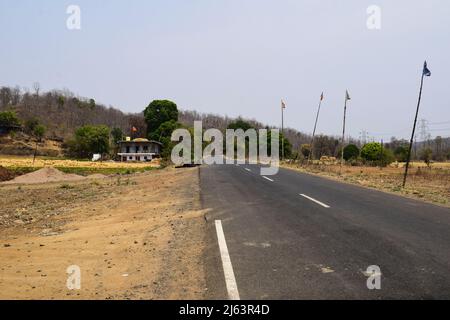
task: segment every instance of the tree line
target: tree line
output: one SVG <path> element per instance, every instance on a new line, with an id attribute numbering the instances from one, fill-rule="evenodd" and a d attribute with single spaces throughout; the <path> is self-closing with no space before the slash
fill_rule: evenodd
<path id="1" fill-rule="evenodd" d="M 4 123 L 18 121 L 14 124 L 23 126 L 27 133 L 55 140 L 64 141 L 67 148 L 80 156 L 87 156 L 81 150 L 91 144 L 91 150 L 96 145 L 100 145 L 98 141 L 92 144 L 86 143 L 86 139 L 100 133 L 104 141 L 108 140 L 110 148 L 114 151 L 117 146 L 116 142 L 125 136 L 138 137 L 144 137 L 162 142 L 165 146 L 166 157 L 171 145 L 170 136 L 172 131 L 178 127 L 191 128 L 194 121 L 202 121 L 203 129 L 216 128 L 223 132 L 228 128 L 239 128 L 270 129 L 275 127 L 265 125 L 253 119 L 234 118 L 213 114 L 205 114 L 187 110 L 179 110 L 175 103 L 167 100 L 156 100 L 152 102 L 140 113 L 125 113 L 116 108 L 99 104 L 92 98 L 87 98 L 78 96 L 68 90 L 54 90 L 47 92 L 41 92 L 39 84 L 33 84 L 33 90 L 5 87 L 0 87 L 0 111 L 3 115 L 0 119 L 0 127 Z M 309 156 L 314 159 L 319 159 L 323 156 L 339 157 L 341 153 L 341 142 L 338 136 L 322 135 L 317 135 L 314 140 L 313 148 L 311 154 L 311 135 L 289 128 L 284 128 L 285 157 L 298 160 Z M 450 138 L 435 137 L 437 139 L 416 143 L 412 151 L 412 158 L 427 161 L 442 161 L 450 158 Z M 402 161 L 406 158 L 408 141 L 394 138 L 387 143 L 373 148 L 383 148 L 385 162 L 396 160 Z M 364 160 L 363 144 L 358 140 L 350 138 L 347 144 L 352 146 L 344 150 L 344 157 L 348 161 Z M 354 147 L 358 148 L 358 157 L 348 155 L 356 152 Z M 105 147 L 98 147 L 99 151 L 105 152 Z"/>

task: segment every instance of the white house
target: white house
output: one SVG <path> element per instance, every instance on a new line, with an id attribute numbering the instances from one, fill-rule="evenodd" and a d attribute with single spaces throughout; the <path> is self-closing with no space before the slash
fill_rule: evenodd
<path id="1" fill-rule="evenodd" d="M 146 139 L 142 138 L 137 138 L 137 139 L 121 141 L 119 143 L 119 151 L 118 155 L 121 161 L 140 161 L 144 162 L 146 161 L 150 161 L 154 158 L 160 156 L 162 145 L 160 142 Z"/>

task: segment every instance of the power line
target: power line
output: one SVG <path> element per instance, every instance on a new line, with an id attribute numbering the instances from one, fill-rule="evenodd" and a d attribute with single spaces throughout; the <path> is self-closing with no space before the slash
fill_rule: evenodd
<path id="1" fill-rule="evenodd" d="M 445 121 L 441 122 L 430 122 L 427 124 L 432 125 L 439 125 L 446 124 L 450 124 L 450 121 Z"/>
<path id="2" fill-rule="evenodd" d="M 433 129 L 429 129 L 429 131 L 446 131 L 450 130 L 450 126 L 449 128 L 441 128 Z"/>

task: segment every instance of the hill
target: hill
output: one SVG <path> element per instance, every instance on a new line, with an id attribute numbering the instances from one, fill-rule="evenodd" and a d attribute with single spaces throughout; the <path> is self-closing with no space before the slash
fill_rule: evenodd
<path id="1" fill-rule="evenodd" d="M 40 92 L 38 88 L 33 93 L 19 88 L 1 87 L 0 92 L 0 111 L 14 110 L 23 122 L 35 119 L 47 127 L 46 139 L 51 141 L 41 148 L 50 152 L 43 152 L 48 155 L 60 154 L 60 147 L 63 142 L 72 137 L 77 128 L 84 125 L 105 125 L 111 128 L 120 128 L 125 135 L 131 135 L 131 128 L 136 127 L 138 135 L 145 136 L 147 130 L 143 113 L 127 113 L 111 106 L 107 106 L 97 103 L 95 99 L 78 96 L 68 90 L 54 90 L 47 92 Z M 213 128 L 225 130 L 230 123 L 237 119 L 226 116 L 213 114 L 205 114 L 187 110 L 179 110 L 179 122 L 186 126 L 192 126 L 194 121 L 201 120 L 204 129 Z M 33 149 L 33 139 L 25 135 L 8 140 L 3 139 L 1 142 L 0 153 L 25 154 L 30 154 L 29 150 Z M 417 143 L 413 156 L 419 157 L 421 149 L 429 148 L 433 151 L 433 155 L 443 159 L 450 156 L 450 138 L 442 138 Z M 325 155 L 335 156 L 339 153 L 340 138 L 335 136 L 321 135 L 315 137 L 315 158 Z M 285 128 L 285 136 L 291 142 L 293 150 L 300 150 L 300 145 L 311 143 L 311 135 L 291 128 Z M 409 142 L 393 138 L 391 142 L 387 143 L 386 147 L 394 150 L 400 144 L 404 144 Z M 263 128 L 268 127 L 254 119 L 242 119 L 255 128 Z M 351 138 L 349 142 L 360 146 L 361 142 Z"/>

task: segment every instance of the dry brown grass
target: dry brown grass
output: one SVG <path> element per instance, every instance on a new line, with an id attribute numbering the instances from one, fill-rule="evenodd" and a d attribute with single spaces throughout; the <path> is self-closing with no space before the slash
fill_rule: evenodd
<path id="1" fill-rule="evenodd" d="M 102 162 L 80 161 L 76 160 L 56 159 L 38 158 L 37 157 L 33 165 L 33 156 L 8 156 L 2 155 L 0 158 L 0 165 L 7 168 L 10 167 L 34 167 L 38 168 L 45 167 L 59 167 L 76 168 L 80 167 L 87 168 L 143 168 L 147 167 L 152 166 L 158 167 L 160 165 L 159 161 L 145 162 L 140 163 L 126 162 L 122 162 L 106 161 Z"/>
<path id="2" fill-rule="evenodd" d="M 299 166 L 296 164 L 283 164 L 282 166 L 292 169 L 315 174 L 350 183 L 359 185 L 384 191 L 397 193 L 406 196 L 450 207 L 450 163 L 435 163 L 429 168 L 425 165 L 421 163 L 412 163 L 408 175 L 406 187 L 402 188 L 403 175 L 404 171 L 403 164 L 395 165 L 383 168 L 376 167 L 356 166 L 344 166 L 340 175 L 340 166 L 337 164 L 328 165 L 322 164 L 314 164 L 307 166 Z"/>

